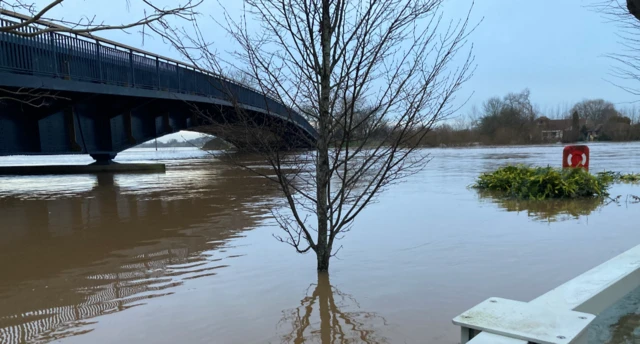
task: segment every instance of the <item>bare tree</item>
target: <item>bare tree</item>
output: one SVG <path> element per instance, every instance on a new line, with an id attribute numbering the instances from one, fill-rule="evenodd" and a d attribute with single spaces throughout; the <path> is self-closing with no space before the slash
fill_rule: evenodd
<path id="1" fill-rule="evenodd" d="M 226 59 L 220 57 L 195 22 L 193 30 L 167 30 L 164 35 L 188 60 L 202 68 L 223 72 L 233 65 L 247 74 L 258 91 L 287 106 L 288 114 L 285 123 L 294 122 L 301 112 L 314 124 L 317 132 L 310 142 L 315 150 L 285 154 L 272 146 L 278 136 L 292 134 L 282 131 L 282 122 L 271 126 L 234 99 L 234 87 L 226 83 L 230 100 L 236 107 L 236 113 L 224 118 L 243 118 L 244 124 L 227 130 L 259 127 L 267 130 L 246 132 L 244 146 L 261 153 L 273 169 L 273 174 L 264 176 L 278 183 L 287 201 L 288 210 L 275 216 L 285 233 L 277 239 L 293 246 L 300 253 L 315 251 L 318 271 L 328 271 L 330 258 L 340 250 L 335 241 L 351 229 L 355 218 L 389 185 L 425 167 L 429 155 L 416 149 L 422 138 L 436 122 L 452 114 L 454 95 L 473 72 L 472 48 L 460 55 L 474 27 L 469 24 L 470 11 L 460 20 L 447 21 L 443 19 L 443 0 L 380 0 L 358 1 L 336 0 L 245 0 L 241 19 L 234 20 L 227 10 L 224 20 L 218 22 L 240 47 Z M 211 129 L 221 134 L 220 124 Z M 264 107 L 269 107 L 269 99 L 264 97 Z M 221 115 L 207 112 L 208 117 Z"/>
<path id="2" fill-rule="evenodd" d="M 501 98 L 495 97 L 491 98 L 484 102 L 483 107 L 484 114 L 479 120 L 477 124 L 477 128 L 480 134 L 485 136 L 492 144 L 505 144 L 530 143 L 532 140 L 531 134 L 534 120 L 538 114 L 536 108 L 532 103 L 530 99 L 530 91 L 526 89 L 518 93 L 510 93 Z"/>
<path id="3" fill-rule="evenodd" d="M 470 129 L 474 129 L 473 128 L 478 126 L 481 119 L 483 115 L 479 109 L 477 105 L 474 104 L 471 108 L 471 109 L 467 115 L 468 119 L 469 119 Z"/>
<path id="4" fill-rule="evenodd" d="M 611 75 L 619 81 L 609 81 L 614 85 L 634 95 L 640 95 L 640 88 L 636 85 L 640 80 L 640 38 L 638 38 L 640 33 L 640 0 L 601 0 L 590 6 L 592 9 L 601 14 L 619 28 L 618 35 L 622 50 L 618 52 L 608 54 L 608 57 L 616 62 L 611 71 Z"/>
<path id="5" fill-rule="evenodd" d="M 633 105 L 620 109 L 619 113 L 623 116 L 630 118 L 631 122 L 631 123 L 635 125 L 640 123 L 640 110 L 634 103 Z"/>
<path id="6" fill-rule="evenodd" d="M 4 102 L 14 102 L 31 107 L 36 107 L 36 108 L 48 105 L 50 101 L 54 99 L 63 100 L 69 100 L 69 98 L 62 96 L 60 96 L 58 92 L 50 92 L 46 90 L 34 89 L 28 88 L 10 89 L 0 88 L 0 105 Z"/>
<path id="7" fill-rule="evenodd" d="M 571 108 L 571 113 L 578 113 L 579 117 L 593 122 L 595 124 L 602 124 L 612 117 L 615 117 L 619 115 L 613 103 L 600 99 L 588 99 L 577 103 Z"/>
<path id="8" fill-rule="evenodd" d="M 547 117 L 551 119 L 566 119 L 571 117 L 571 108 L 570 104 L 566 102 L 561 103 L 554 106 L 550 106 L 545 109 L 543 113 Z"/>

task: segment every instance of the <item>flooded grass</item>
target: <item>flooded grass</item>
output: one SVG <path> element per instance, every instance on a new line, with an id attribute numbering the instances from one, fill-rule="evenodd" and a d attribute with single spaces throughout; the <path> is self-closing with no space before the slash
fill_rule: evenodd
<path id="1" fill-rule="evenodd" d="M 603 176 L 607 178 L 612 178 L 613 182 L 634 184 L 639 183 L 640 183 L 640 173 L 630 173 L 626 174 L 613 172 L 601 172 L 597 174 Z"/>
<path id="2" fill-rule="evenodd" d="M 620 181 L 630 183 L 639 183 L 640 181 L 640 174 L 628 174 L 624 175 L 621 175 L 620 177 Z"/>
<path id="3" fill-rule="evenodd" d="M 606 196 L 608 187 L 615 181 L 614 176 L 608 173 L 601 173 L 594 175 L 583 169 L 561 169 L 549 167 L 530 167 L 522 165 L 501 167 L 495 171 L 482 174 L 477 180 L 473 187 L 479 190 L 502 192 L 508 198 L 527 200 L 566 199 L 589 198 Z"/>

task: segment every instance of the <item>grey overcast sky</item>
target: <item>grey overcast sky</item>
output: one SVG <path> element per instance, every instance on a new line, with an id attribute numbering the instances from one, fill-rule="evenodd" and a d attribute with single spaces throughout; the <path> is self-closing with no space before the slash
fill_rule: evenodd
<path id="1" fill-rule="evenodd" d="M 585 98 L 603 98 L 624 107 L 635 98 L 607 82 L 614 79 L 607 75 L 614 61 L 603 56 L 621 49 L 614 25 L 587 7 L 598 0 L 477 0 L 471 16 L 473 22 L 485 18 L 470 38 L 474 45 L 477 67 L 475 75 L 464 87 L 458 98 L 471 97 L 461 112 L 466 114 L 473 105 L 479 105 L 487 98 L 530 88 L 532 101 L 539 106 L 543 113 L 552 108 L 567 107 Z M 140 15 L 142 9 L 136 0 L 131 1 L 132 7 L 127 9 L 125 0 L 95 1 L 91 0 L 66 0 L 63 7 L 56 9 L 54 15 L 72 19 L 85 15 L 94 15 L 109 22 L 122 22 Z M 215 44 L 218 51 L 234 49 L 231 41 L 208 16 L 220 18 L 220 8 L 215 0 L 205 0 L 205 4 L 198 10 L 202 13 L 202 29 Z M 143 46 L 140 34 L 117 32 L 104 32 L 103 37 L 167 56 L 180 59 L 177 53 L 159 39 L 145 39 Z M 472 0 L 448 0 L 443 10 L 447 17 L 463 17 L 467 12 Z M 242 0 L 218 0 L 233 13 L 238 13 L 242 5 Z M 46 0 L 37 0 L 40 5 L 50 2 Z M 168 5 L 174 1 L 163 0 Z"/>

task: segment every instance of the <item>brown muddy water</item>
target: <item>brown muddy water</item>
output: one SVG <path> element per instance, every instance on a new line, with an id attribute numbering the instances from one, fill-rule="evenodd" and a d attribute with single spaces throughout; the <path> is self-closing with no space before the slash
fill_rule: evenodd
<path id="1" fill-rule="evenodd" d="M 0 343 L 303 343 L 458 343 L 458 329 L 450 323 L 454 316 L 491 296 L 527 301 L 640 243 L 640 204 L 626 203 L 627 194 L 640 195 L 640 186 L 618 184 L 611 189 L 612 196 L 622 195 L 620 203 L 604 205 L 594 201 L 530 203 L 497 200 L 468 188 L 478 174 L 508 163 L 561 166 L 562 145 L 550 146 L 430 150 L 433 159 L 423 172 L 388 190 L 357 219 L 353 229 L 341 242 L 343 248 L 332 262 L 330 276 L 317 276 L 313 255 L 301 255 L 272 237 L 280 231 L 271 217 L 271 209 L 283 206 L 279 193 L 265 180 L 249 174 L 195 149 L 131 150 L 118 155 L 118 162 L 160 161 L 167 164 L 166 174 L 0 177 Z M 640 172 L 640 144 L 591 144 L 591 171 Z M 604 343 L 627 337 L 640 323 L 638 316 L 631 316 L 600 325 L 595 338 Z M 52 156 L 48 157 L 1 157 L 0 165 L 33 164 L 90 163 L 88 156 Z M 637 313 L 637 303 L 622 312 Z M 625 333 L 616 332 L 617 326 L 626 326 Z"/>

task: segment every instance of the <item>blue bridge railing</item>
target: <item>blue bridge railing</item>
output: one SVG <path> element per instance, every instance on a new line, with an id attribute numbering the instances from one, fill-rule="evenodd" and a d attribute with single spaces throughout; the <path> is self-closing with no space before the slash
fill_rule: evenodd
<path id="1" fill-rule="evenodd" d="M 61 32 L 48 32 L 31 36 L 20 35 L 0 30 L 0 72 L 6 72 L 41 76 L 96 83 L 196 95 L 212 98 L 229 99 L 229 94 L 237 95 L 242 104 L 268 110 L 285 118 L 290 118 L 314 136 L 316 130 L 306 121 L 279 102 L 245 86 L 194 66 L 104 39 L 88 35 L 72 34 Z M 0 27 L 6 27 L 29 18 L 16 13 L 0 10 Z M 57 27 L 53 24 L 40 21 L 34 24 L 17 29 L 21 32 L 32 34 L 39 31 L 41 27 Z"/>

